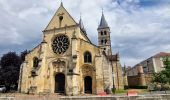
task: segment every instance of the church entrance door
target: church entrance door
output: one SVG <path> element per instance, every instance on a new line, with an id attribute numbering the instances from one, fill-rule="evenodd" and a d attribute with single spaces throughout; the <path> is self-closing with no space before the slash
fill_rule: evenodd
<path id="1" fill-rule="evenodd" d="M 90 76 L 86 76 L 84 79 L 84 89 L 85 91 L 83 92 L 88 93 L 92 93 L 92 78 Z"/>
<path id="2" fill-rule="evenodd" d="M 61 73 L 57 73 L 59 74 L 56 74 L 55 79 L 55 93 L 65 93 L 65 75 Z"/>

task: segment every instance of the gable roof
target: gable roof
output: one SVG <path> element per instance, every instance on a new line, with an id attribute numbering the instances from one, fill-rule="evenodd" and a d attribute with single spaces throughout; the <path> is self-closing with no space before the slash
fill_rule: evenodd
<path id="1" fill-rule="evenodd" d="M 163 57 L 170 56 L 170 53 L 162 52 L 158 53 L 152 57 L 156 58 Z"/>
<path id="2" fill-rule="evenodd" d="M 57 11 L 56 12 L 47 26 L 44 31 L 47 30 L 53 29 L 54 28 L 65 27 L 66 25 L 69 26 L 73 25 L 77 25 L 76 21 L 72 18 L 72 17 L 64 7 L 62 3 L 61 4 Z M 63 16 L 63 19 L 61 25 L 59 25 L 60 21 L 59 20 L 59 16 Z"/>

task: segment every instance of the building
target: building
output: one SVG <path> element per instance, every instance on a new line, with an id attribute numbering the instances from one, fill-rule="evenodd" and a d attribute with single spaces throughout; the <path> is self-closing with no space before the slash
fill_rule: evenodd
<path id="1" fill-rule="evenodd" d="M 163 60 L 164 57 L 170 57 L 170 53 L 161 52 L 156 54 L 155 55 L 148 58 L 149 59 L 144 60 L 139 63 L 142 67 L 143 65 L 143 72 L 146 74 L 150 74 L 159 72 L 163 70 L 164 69 Z M 136 65 L 132 68 L 127 69 L 129 70 L 127 74 L 129 76 L 133 76 L 138 74 L 137 71 L 137 65 L 139 64 Z"/>
<path id="2" fill-rule="evenodd" d="M 170 57 L 170 53 L 161 52 L 157 54 L 155 54 L 155 55 L 151 57 L 146 60 L 145 60 L 140 63 L 143 67 L 144 73 L 147 74 L 152 73 L 156 73 L 162 71 L 164 69 L 163 60 L 164 57 Z"/>
<path id="3" fill-rule="evenodd" d="M 20 70 L 19 91 L 23 93 L 38 93 L 42 92 L 59 93 L 63 93 L 67 95 L 77 95 L 87 93 L 97 94 L 101 92 L 111 91 L 114 86 L 117 89 L 123 89 L 123 82 L 122 71 L 121 66 L 119 60 L 119 54 L 112 55 L 110 33 L 110 29 L 106 21 L 103 12 L 102 15 L 101 20 L 97 30 L 98 32 L 98 46 L 92 43 L 87 36 L 86 30 L 84 28 L 82 19 L 80 18 L 79 24 L 74 20 L 64 7 L 62 3 L 61 4 L 57 11 L 43 32 L 43 37 L 42 42 L 28 53 L 25 58 L 25 62 L 22 65 Z"/>
<path id="4" fill-rule="evenodd" d="M 163 70 L 164 70 L 163 59 L 165 57 L 170 57 L 170 53 L 161 52 L 157 54 L 156 54 L 153 56 L 152 56 L 136 65 L 132 68 L 128 68 L 127 70 L 128 82 L 129 85 L 136 84 L 136 85 L 140 85 L 142 84 L 138 84 L 137 80 L 136 83 L 131 81 L 136 80 L 135 78 L 139 78 L 139 73 L 141 76 L 141 74 L 145 76 L 142 78 L 146 78 L 142 80 L 146 81 L 145 82 L 145 84 L 149 84 L 151 82 L 152 76 L 153 73 L 157 73 Z M 141 67 L 140 70 L 139 69 L 138 71 L 139 67 Z"/>

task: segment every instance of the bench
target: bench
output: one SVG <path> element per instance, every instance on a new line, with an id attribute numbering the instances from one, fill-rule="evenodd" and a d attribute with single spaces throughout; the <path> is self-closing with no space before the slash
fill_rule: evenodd
<path id="1" fill-rule="evenodd" d="M 137 96 L 139 94 L 134 90 L 128 90 L 127 95 L 128 96 Z"/>
<path id="2" fill-rule="evenodd" d="M 107 95 L 106 92 L 100 92 L 96 95 L 102 96 L 106 96 Z"/>

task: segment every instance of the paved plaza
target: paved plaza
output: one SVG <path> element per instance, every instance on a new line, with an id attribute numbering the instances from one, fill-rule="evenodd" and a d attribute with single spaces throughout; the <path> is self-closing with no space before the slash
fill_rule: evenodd
<path id="1" fill-rule="evenodd" d="M 0 100 L 170 100 L 170 91 L 154 91 L 152 92 L 148 92 L 140 94 L 137 95 L 139 96 L 134 96 L 130 97 L 126 95 L 126 93 L 119 94 L 113 95 L 100 96 L 98 95 L 88 95 L 90 94 L 75 96 L 67 96 L 56 94 L 57 93 L 51 94 L 45 94 L 35 95 L 31 94 L 27 95 L 29 94 L 12 93 L 8 93 L 0 94 Z"/>

